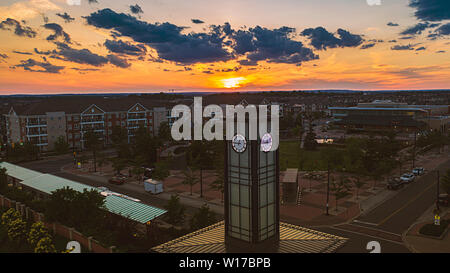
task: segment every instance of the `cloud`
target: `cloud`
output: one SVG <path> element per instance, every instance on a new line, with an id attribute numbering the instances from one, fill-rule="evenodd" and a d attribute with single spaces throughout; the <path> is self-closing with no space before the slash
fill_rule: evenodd
<path id="1" fill-rule="evenodd" d="M 409 44 L 407 45 L 396 45 L 392 47 L 391 46 L 391 50 L 414 50 L 413 45 Z"/>
<path id="2" fill-rule="evenodd" d="M 98 0 L 88 0 L 88 3 L 91 4 L 98 4 Z"/>
<path id="3" fill-rule="evenodd" d="M 322 27 L 317 27 L 315 28 L 309 28 L 302 31 L 301 35 L 308 37 L 311 41 L 311 45 L 315 48 L 319 50 L 326 50 L 327 48 L 346 47 L 355 47 L 360 45 L 364 40 L 360 35 L 351 34 L 351 33 L 347 31 L 342 29 L 338 29 L 337 33 L 339 36 L 339 38 Z"/>
<path id="4" fill-rule="evenodd" d="M 144 13 L 141 7 L 137 4 L 133 5 L 131 5 L 129 6 L 130 10 L 131 13 L 134 14 L 140 14 Z"/>
<path id="5" fill-rule="evenodd" d="M 0 29 L 7 30 L 13 30 L 14 27 L 14 33 L 19 36 L 32 38 L 36 37 L 36 32 L 32 29 L 31 28 L 26 26 L 22 26 L 21 23 L 14 19 L 8 18 L 6 20 L 1 22 L 0 25 Z"/>
<path id="6" fill-rule="evenodd" d="M 191 22 L 195 24 L 202 24 L 205 22 L 199 19 L 191 19 Z"/>
<path id="7" fill-rule="evenodd" d="M 88 49 L 77 49 L 73 48 L 66 44 L 59 42 L 55 42 L 58 48 L 54 50 L 44 51 L 40 51 L 36 48 L 33 50 L 38 54 L 43 55 L 47 55 L 51 58 L 57 59 L 65 61 L 72 62 L 80 64 L 85 64 L 94 66 L 99 67 L 104 65 L 110 63 L 118 67 L 122 67 L 123 68 L 131 66 L 126 60 L 119 57 L 111 54 L 105 57 L 92 52 Z"/>
<path id="8" fill-rule="evenodd" d="M 366 49 L 371 48 L 375 46 L 375 43 L 367 43 L 369 44 L 365 44 L 360 47 L 360 49 Z"/>
<path id="9" fill-rule="evenodd" d="M 309 48 L 305 47 L 301 42 L 293 40 L 288 36 L 296 31 L 294 28 L 284 27 L 272 30 L 258 26 L 247 31 L 240 30 L 231 36 L 235 39 L 234 48 L 237 54 L 242 54 L 246 53 L 246 59 L 239 61 L 240 65 L 252 66 L 256 65 L 258 61 L 265 61 L 275 63 L 283 63 L 300 65 L 303 62 L 320 58 Z"/>
<path id="10" fill-rule="evenodd" d="M 446 51 L 442 50 L 440 50 L 435 53 L 446 53 Z"/>
<path id="11" fill-rule="evenodd" d="M 65 23 L 69 23 L 75 20 L 75 18 L 71 17 L 66 11 L 64 14 L 58 13 L 56 13 L 56 15 L 62 18 L 65 22 Z"/>
<path id="12" fill-rule="evenodd" d="M 426 48 L 422 46 L 423 47 L 420 47 L 414 50 L 417 51 L 421 51 L 426 50 Z"/>
<path id="13" fill-rule="evenodd" d="M 61 37 L 67 43 L 71 43 L 71 39 L 69 35 L 65 32 L 64 32 L 62 27 L 58 24 L 54 23 L 48 23 L 44 25 L 44 28 L 47 29 L 51 30 L 55 33 L 50 35 L 46 38 L 49 41 L 55 41 L 59 38 Z"/>
<path id="14" fill-rule="evenodd" d="M 22 67 L 27 71 L 34 72 L 55 73 L 59 73 L 62 69 L 66 68 L 64 66 L 60 66 L 52 65 L 51 63 L 47 62 L 42 62 L 36 61 L 33 59 L 30 59 L 26 60 L 22 60 L 20 64 L 10 67 L 14 69 L 18 67 Z M 42 68 L 40 69 L 34 69 L 34 67 Z"/>
<path id="15" fill-rule="evenodd" d="M 7 57 L 8 59 L 8 55 L 0 53 L 0 58 L 6 59 Z"/>
<path id="16" fill-rule="evenodd" d="M 395 27 L 400 25 L 399 24 L 391 22 L 389 22 L 388 21 L 387 26 Z"/>
<path id="17" fill-rule="evenodd" d="M 10 18 L 15 19 L 20 21 L 21 20 L 34 18 L 40 16 L 47 11 L 53 11 L 60 10 L 60 8 L 49 0 L 28 0 L 26 1 L 22 1 L 20 2 L 14 1 L 15 3 L 9 6 L 0 6 L 0 18 Z M 7 2 L 13 2 L 12 0 Z"/>
<path id="18" fill-rule="evenodd" d="M 431 24 L 428 22 L 424 22 L 426 23 L 417 23 L 416 25 L 409 27 L 400 33 L 402 35 L 415 35 L 423 33 L 421 32 L 428 28 L 431 28 L 439 26 L 439 23 Z"/>
<path id="19" fill-rule="evenodd" d="M 448 24 L 445 24 L 436 29 L 436 33 L 438 33 L 440 35 L 450 35 L 450 23 L 446 23 Z"/>
<path id="20" fill-rule="evenodd" d="M 421 20 L 435 21 L 439 21 L 446 20 L 450 19 L 450 1 L 446 0 L 410 0 L 409 6 L 416 9 L 415 14 L 416 17 Z"/>
<path id="21" fill-rule="evenodd" d="M 117 40 L 106 40 L 104 44 L 107 49 L 111 52 L 122 54 L 132 55 L 136 56 L 145 55 L 146 53 L 146 49 L 144 45 L 134 45 L 129 42 L 124 42 L 120 40 L 116 41 Z"/>
<path id="22" fill-rule="evenodd" d="M 14 50 L 13 53 L 24 55 L 34 55 L 32 53 L 28 52 L 23 52 Z"/>
<path id="23" fill-rule="evenodd" d="M 201 62 L 206 62 L 225 61 L 231 59 L 230 53 L 226 51 L 222 44 L 224 37 L 220 37 L 218 33 L 196 33 L 182 34 L 181 32 L 184 28 L 169 23 L 153 24 L 141 21 L 129 15 L 115 12 L 110 9 L 104 9 L 93 13 L 86 17 L 87 23 L 98 28 L 110 29 L 123 36 L 127 36 L 138 42 L 147 44 L 156 50 L 160 58 L 171 61 L 187 64 Z"/>
<path id="24" fill-rule="evenodd" d="M 111 54 L 107 56 L 108 61 L 112 64 L 119 67 L 123 68 L 127 68 L 131 66 L 132 65 L 128 63 L 126 59 L 118 57 L 118 56 Z"/>

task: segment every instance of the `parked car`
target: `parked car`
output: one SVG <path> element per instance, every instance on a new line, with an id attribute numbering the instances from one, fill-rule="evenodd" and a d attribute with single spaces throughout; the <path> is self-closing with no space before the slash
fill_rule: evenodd
<path id="1" fill-rule="evenodd" d="M 439 204 L 444 206 L 448 206 L 450 202 L 450 196 L 447 194 L 439 194 L 438 202 Z"/>
<path id="2" fill-rule="evenodd" d="M 413 173 L 407 173 L 403 174 L 400 178 L 404 183 L 409 183 L 414 181 L 415 179 L 415 177 Z"/>
<path id="3" fill-rule="evenodd" d="M 413 174 L 417 176 L 421 175 L 425 173 L 425 169 L 421 167 L 416 167 L 418 168 L 414 168 L 412 171 Z"/>
<path id="4" fill-rule="evenodd" d="M 107 181 L 112 184 L 121 185 L 125 183 L 125 178 L 122 176 L 114 176 Z"/>
<path id="5" fill-rule="evenodd" d="M 387 184 L 387 188 L 391 190 L 396 190 L 403 187 L 404 183 L 400 178 L 394 178 L 390 180 L 389 180 Z"/>

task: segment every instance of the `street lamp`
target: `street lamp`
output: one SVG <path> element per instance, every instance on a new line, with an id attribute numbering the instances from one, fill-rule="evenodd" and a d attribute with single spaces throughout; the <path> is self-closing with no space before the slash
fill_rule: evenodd
<path id="1" fill-rule="evenodd" d="M 329 196 L 330 180 L 330 163 L 328 159 L 327 166 L 327 193 L 326 210 L 326 215 L 329 215 Z"/>

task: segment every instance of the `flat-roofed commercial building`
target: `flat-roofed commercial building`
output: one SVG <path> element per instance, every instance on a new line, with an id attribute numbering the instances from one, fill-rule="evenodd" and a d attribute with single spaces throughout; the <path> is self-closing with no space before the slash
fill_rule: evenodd
<path id="1" fill-rule="evenodd" d="M 387 100 L 376 100 L 370 103 L 360 103 L 356 106 L 350 107 L 329 107 L 331 114 L 334 119 L 334 124 L 346 129 L 366 131 L 375 131 L 392 130 L 402 132 L 410 132 L 428 129 L 432 126 L 430 121 L 444 115 L 449 115 L 449 105 L 409 105 L 405 103 L 398 103 Z M 442 128 L 447 128 L 446 124 L 439 124 L 438 128 L 444 125 Z"/>

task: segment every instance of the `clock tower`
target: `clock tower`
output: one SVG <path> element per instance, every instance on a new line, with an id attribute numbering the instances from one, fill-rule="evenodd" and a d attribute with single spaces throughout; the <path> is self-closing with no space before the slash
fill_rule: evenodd
<path id="1" fill-rule="evenodd" d="M 225 141 L 225 186 L 224 190 L 225 200 L 225 241 L 227 252 L 277 252 L 279 240 L 279 159 L 278 149 L 272 152 L 272 137 L 270 133 L 264 134 L 256 140 L 249 140 L 247 136 L 238 133 L 229 141 Z M 248 123 L 245 131 L 248 132 Z"/>

